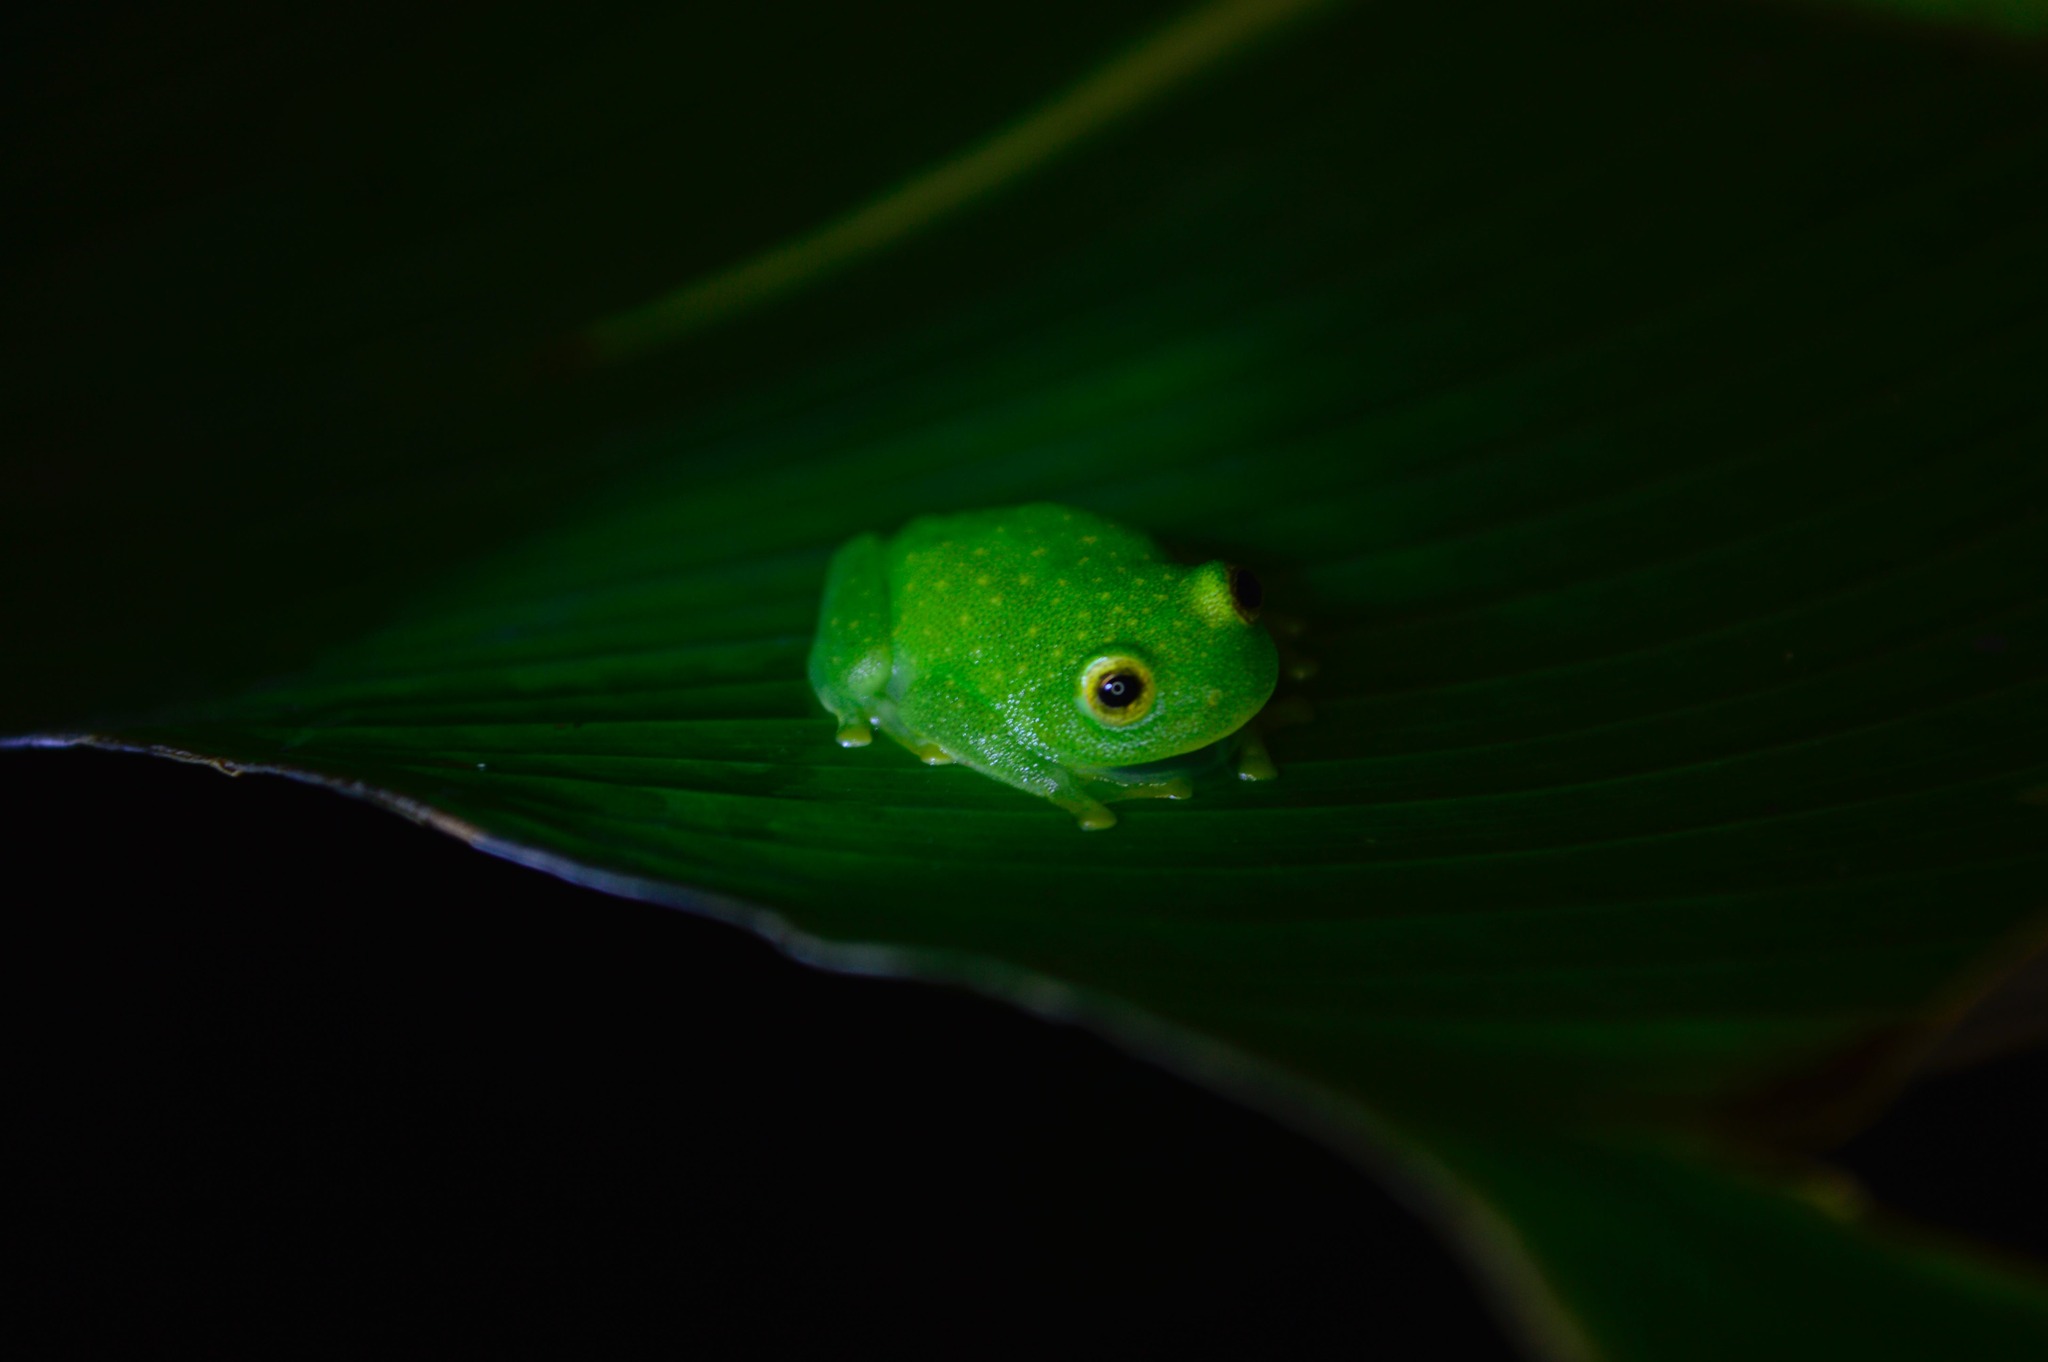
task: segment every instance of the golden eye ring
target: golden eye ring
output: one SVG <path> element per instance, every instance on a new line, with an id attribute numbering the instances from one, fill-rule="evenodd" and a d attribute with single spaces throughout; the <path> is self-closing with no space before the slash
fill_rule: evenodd
<path id="1" fill-rule="evenodd" d="M 1080 696 L 1084 708 L 1099 722 L 1112 727 L 1124 727 L 1139 722 L 1152 711 L 1156 695 L 1156 686 L 1149 666 L 1137 658 L 1119 654 L 1102 656 L 1089 663 L 1082 673 Z"/>

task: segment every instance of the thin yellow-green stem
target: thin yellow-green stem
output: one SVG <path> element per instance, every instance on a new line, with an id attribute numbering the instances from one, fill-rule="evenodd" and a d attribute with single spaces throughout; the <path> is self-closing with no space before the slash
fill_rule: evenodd
<path id="1" fill-rule="evenodd" d="M 585 351 L 601 362 L 618 359 L 664 344 L 815 281 L 855 261 L 887 249 L 1000 188 L 1030 174 L 1080 142 L 1191 80 L 1285 23 L 1335 5 L 1341 0 L 1214 0 L 1171 23 L 1053 99 L 959 155 L 827 223 L 643 305 L 613 315 L 590 326 L 582 335 Z"/>

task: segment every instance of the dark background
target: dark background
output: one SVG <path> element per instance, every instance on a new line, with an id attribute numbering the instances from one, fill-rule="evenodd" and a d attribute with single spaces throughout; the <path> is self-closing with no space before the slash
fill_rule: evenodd
<path id="1" fill-rule="evenodd" d="M 11 1124 L 27 1137 L 10 1163 L 12 1220 L 53 1354 L 98 1352 L 111 1336 L 176 1339 L 213 1351 L 298 1356 L 463 1352 L 490 1341 L 568 1351 L 741 1339 L 838 1347 L 859 1339 L 981 1350 L 994 1341 L 1165 1354 L 1199 1346 L 1278 1356 L 1403 1345 L 1395 1356 L 1506 1358 L 1510 1348 L 1456 1262 L 1409 1212 L 1347 1163 L 1275 1123 L 1130 1059 L 1094 1038 L 947 988 L 831 976 L 793 964 L 739 930 L 565 885 L 324 790 L 133 756 L 76 751 L 0 753 L 10 883 Z M 1924 1082 L 1841 1155 L 1881 1199 L 1938 1224 L 2048 1255 L 2039 1152 L 2048 1146 L 2047 1064 L 2022 1054 Z"/>
<path id="2" fill-rule="evenodd" d="M 592 1356 L 744 1338 L 821 1347 L 913 1341 L 973 1356 L 999 1340 L 1078 1352 L 1511 1356 L 1466 1275 L 1424 1225 L 1348 1163 L 1274 1123 L 1127 1058 L 1095 1038 L 947 989 L 829 976 L 794 965 L 741 931 L 564 885 L 322 790 L 95 751 L 0 753 L 0 851 L 7 858 L 8 1224 L 44 1356 L 107 1356 L 114 1338 L 261 1357 L 472 1354 L 483 1344 Z M 246 432 L 245 474 L 292 475 L 248 395 L 325 353 L 385 343 L 436 375 L 435 296 L 357 299 L 349 271 L 423 231 L 539 200 L 572 222 L 608 172 L 638 182 L 655 163 L 723 209 L 687 244 L 659 212 L 610 223 L 603 253 L 563 251 L 565 285 L 490 291 L 470 311 L 516 338 L 552 316 L 595 317 L 856 201 L 1081 72 L 1168 6 L 1137 5 L 1082 45 L 1051 21 L 982 35 L 971 6 L 930 5 L 881 36 L 864 10 L 799 45 L 776 13 L 728 6 L 685 79 L 649 84 L 712 108 L 742 97 L 753 133 L 801 132 L 767 171 L 683 117 L 647 117 L 580 167 L 574 103 L 529 103 L 520 45 L 575 51 L 490 6 L 266 6 L 222 5 L 18 7 L 0 49 L 15 139 L 0 165 L 23 254 L 40 242 L 57 266 L 20 272 L 30 319 L 1 338 L 45 456 L 10 467 L 7 552 L 39 564 L 40 543 L 104 524 L 117 494 L 140 509 L 121 533 L 161 535 L 157 582 L 124 576 L 104 600 L 176 635 L 163 600 L 214 602 L 175 573 L 210 537 L 159 515 L 143 473 L 183 476 L 175 458 L 108 476 L 97 458 L 163 439 L 165 395 Z M 2048 1086 L 2038 1053 L 1926 1081 L 1840 1156 L 1882 1199 L 1933 1223 L 2048 1256 L 2041 1200 Z M 237 268 L 118 273 L 123 234 L 172 229 L 221 201 Z M 851 41 L 886 55 L 938 22 L 976 62 L 929 61 L 930 89 L 844 60 Z M 329 287 L 292 348 L 200 344 L 229 316 L 297 320 L 307 279 Z M 71 657 L 10 658 L 13 684 L 50 686 L 76 709 L 82 684 L 128 678 L 77 648 Z M 123 620 L 78 615 L 69 595 L 19 589 L 0 605 L 61 611 L 67 628 L 123 640 Z M 793 102 L 720 55 L 773 41 Z M 249 187 L 271 193 L 286 229 L 236 216 Z M 261 576 L 223 539 L 216 587 Z M 236 355 L 220 393 L 197 384 L 222 348 Z M 247 284 L 236 313 L 212 292 L 221 276 Z M 194 226 L 189 249 L 202 267 L 223 250 Z"/>

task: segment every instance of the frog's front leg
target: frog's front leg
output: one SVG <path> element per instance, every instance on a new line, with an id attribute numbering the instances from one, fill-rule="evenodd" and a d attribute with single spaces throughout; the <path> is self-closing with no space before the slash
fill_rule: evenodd
<path id="1" fill-rule="evenodd" d="M 1255 718 L 1235 735 L 1235 750 L 1233 768 L 1240 779 L 1248 781 L 1269 781 L 1277 778 L 1278 770 L 1272 759 L 1259 721 Z"/>
<path id="2" fill-rule="evenodd" d="M 1040 796 L 1074 816 L 1083 831 L 1107 830 L 1118 821 L 1097 791 L 1091 792 L 1086 778 L 1018 741 L 949 752 L 954 759 L 1015 787 Z"/>
<path id="3" fill-rule="evenodd" d="M 1086 781 L 1101 787 L 1098 792 L 1103 801 L 1148 798 L 1186 799 L 1192 797 L 1194 790 L 1192 778 L 1182 772 L 1169 774 L 1156 771 L 1135 771 L 1113 768 L 1087 770 L 1083 775 Z"/>
<path id="4" fill-rule="evenodd" d="M 953 764 L 956 758 L 947 748 L 912 729 L 898 716 L 894 706 L 885 700 L 877 701 L 878 708 L 872 723 L 927 765 L 939 766 Z"/>
<path id="5" fill-rule="evenodd" d="M 1267 781 L 1277 778 L 1278 770 L 1267 747 L 1266 736 L 1274 730 L 1309 723 L 1314 715 L 1307 701 L 1296 696 L 1275 698 L 1264 709 L 1228 740 L 1234 746 L 1233 763 L 1238 778 L 1248 781 Z"/>
<path id="6" fill-rule="evenodd" d="M 1044 793 L 1050 801 L 1076 818 L 1079 827 L 1085 831 L 1103 830 L 1114 826 L 1118 820 L 1106 803 L 1090 794 L 1081 780 L 1073 772 L 1048 762 L 1046 773 L 1052 787 Z"/>
<path id="7" fill-rule="evenodd" d="M 1027 738 L 1013 731 L 994 707 L 960 689 L 950 687 L 934 693 L 912 694 L 897 708 L 885 711 L 880 723 L 884 730 L 932 765 L 955 762 L 1052 803 L 1074 816 L 1083 830 L 1100 830 L 1115 826 L 1116 819 L 1085 776 L 1059 763 Z"/>
<path id="8" fill-rule="evenodd" d="M 835 554 L 828 569 L 818 632 L 809 657 L 808 676 L 821 703 L 840 721 L 837 741 L 845 747 L 866 746 L 887 702 L 883 694 L 892 670 L 891 607 L 880 538 L 869 532 L 850 541 Z"/>

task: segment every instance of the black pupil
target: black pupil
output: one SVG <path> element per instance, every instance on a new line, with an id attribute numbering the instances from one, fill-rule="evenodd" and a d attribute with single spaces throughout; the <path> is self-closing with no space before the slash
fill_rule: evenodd
<path id="1" fill-rule="evenodd" d="M 1247 612 L 1255 612 L 1260 608 L 1263 598 L 1263 588 L 1258 578 L 1248 570 L 1239 568 L 1232 573 L 1231 588 L 1234 599 L 1240 608 Z"/>
<path id="2" fill-rule="evenodd" d="M 1097 695 L 1103 707 L 1114 710 L 1126 708 L 1137 701 L 1142 695 L 1144 682 L 1137 675 L 1125 672 L 1114 672 L 1099 681 Z"/>

